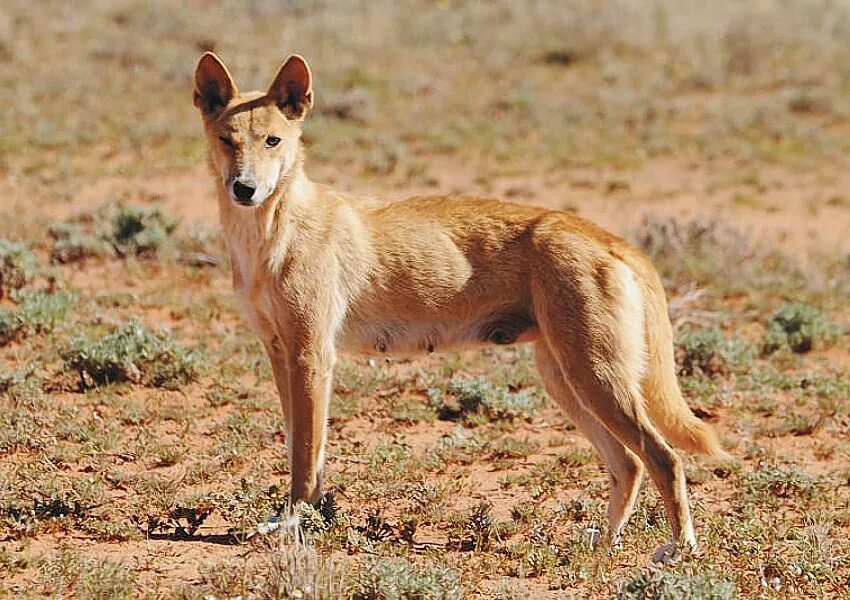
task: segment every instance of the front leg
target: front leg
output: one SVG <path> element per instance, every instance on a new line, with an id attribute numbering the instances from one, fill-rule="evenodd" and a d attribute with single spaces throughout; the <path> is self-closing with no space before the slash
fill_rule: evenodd
<path id="1" fill-rule="evenodd" d="M 291 504 L 301 501 L 315 504 L 321 499 L 324 452 L 326 442 L 328 410 L 330 401 L 335 352 L 332 344 L 318 336 L 294 335 L 286 342 L 277 337 L 267 346 L 280 396 L 287 429 L 287 443 L 291 474 Z"/>

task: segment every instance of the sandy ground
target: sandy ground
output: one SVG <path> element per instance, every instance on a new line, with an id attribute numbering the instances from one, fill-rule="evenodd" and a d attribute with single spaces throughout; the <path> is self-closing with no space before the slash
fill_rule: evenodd
<path id="1" fill-rule="evenodd" d="M 433 172 L 439 184 L 426 189 L 399 189 L 381 194 L 393 198 L 422 193 L 474 192 L 523 203 L 573 210 L 622 235 L 636 230 L 645 217 L 719 219 L 802 257 L 817 253 L 850 253 L 850 221 L 845 191 L 850 189 L 850 173 L 796 173 L 763 167 L 756 176 L 730 176 L 728 165 L 696 165 L 669 160 L 653 162 L 636 171 L 624 172 L 584 170 L 553 175 L 542 173 L 492 178 L 484 185 L 477 183 L 474 169 L 458 171 L 436 163 Z M 196 582 L 203 564 L 229 558 L 249 560 L 258 550 L 252 545 L 232 545 L 222 519 L 213 517 L 202 526 L 197 537 L 189 540 L 166 536 L 117 543 L 46 534 L 13 546 L 36 555 L 61 548 L 78 550 L 88 556 L 117 560 L 141 574 L 141 582 L 154 588 L 167 582 Z M 69 201 L 35 208 L 27 204 L 27 212 L 46 220 L 67 217 L 80 210 L 99 205 L 106 197 L 163 205 L 168 212 L 181 217 L 185 225 L 217 226 L 217 212 L 211 181 L 204 164 L 186 171 L 149 178 L 104 178 L 75 189 Z M 388 419 L 359 417 L 332 424 L 328 470 L 339 471 L 363 469 L 335 453 L 341 442 L 383 435 L 398 436 L 414 448 L 423 448 L 452 431 L 454 423 L 413 424 L 400 431 Z M 565 449 L 591 448 L 551 407 L 528 423 L 521 423 L 511 435 L 539 442 L 541 452 L 513 462 L 507 472 L 521 473 L 538 461 L 556 456 Z M 167 284 L 168 276 L 158 264 L 149 265 L 142 281 L 124 272 L 120 264 L 106 262 L 94 268 L 70 269 L 72 285 L 86 294 L 97 294 L 106 287 L 111 292 L 145 290 Z M 463 479 L 464 495 L 456 499 L 455 510 L 485 499 L 493 503 L 495 516 L 506 520 L 520 496 L 500 483 L 507 471 L 488 469 L 482 460 L 469 469 L 447 474 Z M 804 438 L 783 438 L 770 443 L 774 450 L 790 455 L 816 472 L 830 465 L 816 457 L 826 437 L 818 434 Z M 221 268 L 207 281 L 187 282 L 180 293 L 188 304 L 196 294 L 230 295 L 228 272 Z M 720 410 L 714 420 L 727 439 L 736 439 L 741 435 L 731 411 Z M 347 189 L 380 194 L 373 182 L 360 182 L 337 174 L 337 185 Z M 692 487 L 693 502 L 710 504 L 718 482 Z M 143 320 L 173 326 L 181 320 L 167 310 L 147 311 Z M 570 480 L 556 496 L 563 501 L 579 494 L 586 483 Z M 849 367 L 850 359 L 843 349 L 824 354 L 822 359 Z M 410 369 L 434 367 L 440 360 L 428 358 L 405 365 Z M 605 481 L 604 469 L 595 461 L 591 467 L 594 481 Z M 214 327 L 241 327 L 237 320 L 228 315 Z M 425 530 L 418 533 L 419 543 L 438 542 L 438 538 Z M 270 382 L 259 383 L 264 397 L 275 398 Z M 18 189 L 13 195 L 13 205 L 26 205 Z M 223 417 L 212 411 L 210 422 Z M 175 478 L 181 475 L 179 467 L 173 469 Z M 269 475 L 270 484 L 281 478 Z M 26 575 L 17 580 L 25 586 Z M 206 443 L 201 434 L 196 443 Z M 540 589 L 540 598 L 550 593 Z M 339 503 L 347 506 L 344 494 Z M 117 461 L 113 456 L 99 459 Z"/>

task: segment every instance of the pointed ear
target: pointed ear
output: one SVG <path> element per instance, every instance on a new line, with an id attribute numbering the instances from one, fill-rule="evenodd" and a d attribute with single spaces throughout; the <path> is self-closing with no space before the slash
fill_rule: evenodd
<path id="1" fill-rule="evenodd" d="M 269 88 L 267 95 L 274 100 L 278 107 L 287 118 L 294 120 L 302 120 L 313 104 L 312 79 L 310 68 L 304 58 L 297 54 L 292 54 L 281 67 Z"/>
<path id="2" fill-rule="evenodd" d="M 237 89 L 229 72 L 217 55 L 211 52 L 206 52 L 199 60 L 195 72 L 194 105 L 199 108 L 204 115 L 211 115 L 223 109 L 237 93 Z"/>

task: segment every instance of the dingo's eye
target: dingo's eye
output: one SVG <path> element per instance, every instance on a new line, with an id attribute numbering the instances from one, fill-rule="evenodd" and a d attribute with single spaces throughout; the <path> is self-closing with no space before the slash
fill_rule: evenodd
<path id="1" fill-rule="evenodd" d="M 268 136 L 265 141 L 266 146 L 270 148 L 277 146 L 280 142 L 282 140 L 278 137 L 274 136 Z"/>
<path id="2" fill-rule="evenodd" d="M 231 139 L 224 136 L 220 136 L 219 139 L 222 143 L 228 147 L 232 148 L 234 147 L 234 143 Z"/>

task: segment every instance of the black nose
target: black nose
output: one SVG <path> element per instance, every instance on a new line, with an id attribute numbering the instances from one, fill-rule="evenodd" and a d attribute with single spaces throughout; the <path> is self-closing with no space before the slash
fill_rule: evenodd
<path id="1" fill-rule="evenodd" d="M 244 202 L 249 201 L 252 197 L 254 193 L 256 188 L 244 184 L 237 180 L 233 185 L 233 190 L 234 194 L 239 201 Z"/>

